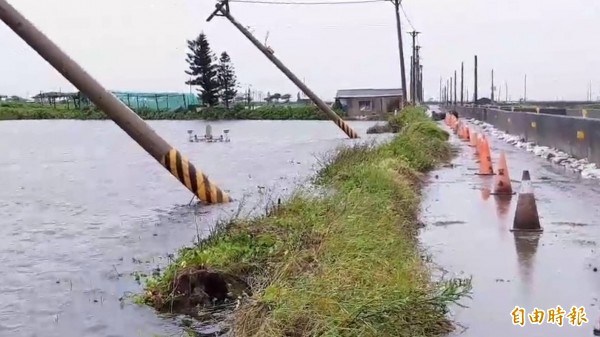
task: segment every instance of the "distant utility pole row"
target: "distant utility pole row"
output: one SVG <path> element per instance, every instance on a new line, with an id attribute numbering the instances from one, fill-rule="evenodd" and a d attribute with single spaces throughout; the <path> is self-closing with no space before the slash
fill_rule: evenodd
<path id="1" fill-rule="evenodd" d="M 444 104 L 451 105 L 463 105 L 469 102 L 469 92 L 464 81 L 464 62 L 461 62 L 460 73 L 460 101 L 457 97 L 458 93 L 457 82 L 457 71 L 454 71 L 454 76 L 449 78 L 444 82 L 442 77 L 440 77 L 439 90 L 439 101 Z M 489 100 L 492 102 L 497 102 L 502 100 L 502 87 L 496 87 L 495 80 L 494 68 L 491 71 L 491 83 Z M 474 54 L 474 63 L 473 68 L 474 72 L 473 81 L 473 95 L 471 103 L 476 104 L 480 101 L 478 94 L 478 56 Z M 527 102 L 527 73 L 524 77 L 523 96 L 521 100 L 523 102 Z M 510 99 L 508 92 L 508 85 L 505 81 L 504 86 L 504 101 L 508 102 Z M 591 94 L 589 90 L 587 98 L 590 99 Z M 496 96 L 496 90 L 498 90 L 498 94 Z"/>
<path id="2" fill-rule="evenodd" d="M 410 101 L 413 106 L 423 101 L 423 67 L 420 61 L 419 51 L 421 47 L 416 44 L 416 37 L 421 32 L 414 31 L 412 32 L 408 32 L 412 37 L 412 53 L 410 67 Z M 402 94 L 401 109 L 409 98 L 406 83 L 405 64 L 404 59 L 402 31 L 400 16 L 401 0 L 389 0 L 394 4 L 396 20 L 398 40 L 401 75 Z"/>
<path id="3" fill-rule="evenodd" d="M 406 84 L 405 67 L 403 48 L 402 31 L 400 17 L 400 0 L 390 0 L 394 3 L 396 20 L 398 40 L 399 49 L 399 53 L 401 73 L 402 97 L 400 105 L 400 109 L 404 107 L 407 96 Z"/>
<path id="4" fill-rule="evenodd" d="M 419 52 L 421 47 L 416 43 L 416 36 L 421 33 L 417 31 L 408 32 L 408 34 L 412 36 L 412 45 L 411 68 L 411 76 L 410 80 L 411 96 L 411 103 L 414 105 L 423 101 L 422 72 L 423 67 L 420 63 L 420 56 Z"/>
<path id="5" fill-rule="evenodd" d="M 464 71 L 464 62 L 461 62 L 460 71 L 460 101 L 458 94 L 458 75 L 456 69 L 454 72 L 454 76 L 449 78 L 444 86 L 442 84 L 442 78 L 440 78 L 440 89 L 439 98 L 440 102 L 449 105 L 465 105 L 465 96 L 468 102 L 468 88 L 466 91 L 466 96 L 465 94 Z M 474 83 L 473 102 L 478 102 L 478 59 L 476 54 L 474 57 Z M 492 72 L 492 100 L 494 96 L 493 92 L 494 88 L 493 79 L 493 69 Z"/>
<path id="6" fill-rule="evenodd" d="M 284 65 L 274 54 L 273 50 L 269 47 L 264 45 L 259 41 L 242 25 L 235 19 L 231 15 L 229 4 L 229 0 L 219 0 L 215 7 L 214 12 L 208 17 L 207 21 L 210 21 L 213 17 L 218 16 L 224 17 L 228 20 L 244 35 L 272 62 L 307 96 L 326 114 L 351 138 L 356 138 L 358 137 L 352 129 L 342 121 L 340 117 L 329 107 L 321 100 Z M 413 45 L 412 48 L 410 86 L 410 100 L 413 105 L 416 105 L 423 101 L 423 68 L 419 51 L 421 47 L 417 45 L 416 38 L 419 32 L 411 32 Z M 404 107 L 409 99 L 406 81 L 406 71 L 405 66 L 402 27 L 400 16 L 400 10 L 402 10 L 408 22 L 412 26 L 410 20 L 406 15 L 402 7 L 401 0 L 390 0 L 394 5 L 397 30 L 399 58 L 400 64 L 402 97 L 400 101 L 400 108 Z M 345 3 L 347 4 L 382 1 L 380 0 L 341 2 L 323 2 L 301 3 L 304 4 L 340 4 Z M 288 2 L 263 2 L 274 4 L 302 4 L 299 2 L 294 3 Z M 230 0 L 235 1 L 242 2 L 237 0 Z"/>

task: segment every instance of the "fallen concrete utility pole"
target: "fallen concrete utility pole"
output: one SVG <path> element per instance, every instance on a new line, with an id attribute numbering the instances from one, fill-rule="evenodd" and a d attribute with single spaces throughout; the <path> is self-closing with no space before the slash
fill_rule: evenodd
<path id="1" fill-rule="evenodd" d="M 99 83 L 20 13 L 5 0 L 0 0 L 0 19 L 18 35 L 40 55 L 103 111 L 122 129 L 202 201 L 208 204 L 223 203 L 231 201 L 230 197 L 209 181 L 207 177 L 176 150 L 163 139 L 143 120 L 115 96 L 102 87 Z"/>
<path id="2" fill-rule="evenodd" d="M 343 131 L 351 138 L 359 138 L 358 134 L 339 116 L 294 74 L 273 54 L 273 51 L 266 47 L 259 41 L 242 25 L 233 18 L 230 13 L 228 1 L 224 0 L 216 5 L 216 9 L 207 19 L 209 22 L 215 16 L 222 16 L 226 18 L 239 30 L 273 63 L 299 88 L 317 105 L 319 109 L 329 117 Z"/>

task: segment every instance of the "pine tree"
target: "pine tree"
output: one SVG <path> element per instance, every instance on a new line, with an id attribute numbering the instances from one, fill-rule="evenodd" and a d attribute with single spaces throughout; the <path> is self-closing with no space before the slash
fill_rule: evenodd
<path id="1" fill-rule="evenodd" d="M 213 63 L 216 59 L 215 54 L 211 51 L 209 43 L 204 33 L 202 33 L 194 40 L 187 40 L 189 50 L 186 60 L 189 65 L 189 70 L 185 72 L 192 77 L 186 84 L 199 86 L 198 93 L 203 103 L 209 106 L 215 106 L 218 102 L 218 95 L 219 85 L 217 77 L 217 66 Z"/>
<path id="2" fill-rule="evenodd" d="M 228 110 L 230 106 L 230 102 L 234 99 L 237 94 L 237 79 L 235 73 L 235 71 L 230 58 L 227 52 L 222 52 L 217 69 L 217 76 L 219 84 L 219 96 L 222 102 Z"/>

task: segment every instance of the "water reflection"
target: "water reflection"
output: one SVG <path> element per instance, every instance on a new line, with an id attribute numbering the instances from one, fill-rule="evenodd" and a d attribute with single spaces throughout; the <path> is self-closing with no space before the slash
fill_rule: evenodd
<path id="1" fill-rule="evenodd" d="M 512 200 L 513 195 L 495 195 L 494 197 L 496 204 L 496 213 L 499 219 L 503 221 L 507 219 L 507 216 L 510 210 L 510 208 Z"/>
<path id="2" fill-rule="evenodd" d="M 526 296 L 530 294 L 532 283 L 532 277 L 534 270 L 534 262 L 541 235 L 540 233 L 515 233 L 514 236 L 519 272 L 521 283 L 524 287 L 524 295 Z"/>
<path id="3" fill-rule="evenodd" d="M 491 194 L 491 190 L 487 187 L 483 187 L 481 190 L 481 194 L 482 200 L 486 201 L 490 198 Z"/>

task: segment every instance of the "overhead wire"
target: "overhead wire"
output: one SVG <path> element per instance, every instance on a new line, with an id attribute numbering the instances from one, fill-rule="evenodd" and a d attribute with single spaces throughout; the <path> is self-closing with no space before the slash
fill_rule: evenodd
<path id="1" fill-rule="evenodd" d="M 406 12 L 403 6 L 402 5 L 401 1 L 399 5 L 399 6 L 401 9 L 404 15 L 404 16 L 409 24 L 413 30 L 413 31 L 415 30 L 414 26 L 411 21 Z"/>
<path id="2" fill-rule="evenodd" d="M 230 0 L 229 2 L 241 3 L 258 4 L 281 5 L 342 5 L 359 4 L 370 3 L 385 2 L 385 0 L 365 0 L 343 1 L 317 1 L 313 2 L 301 1 L 281 1 L 259 0 Z"/>

